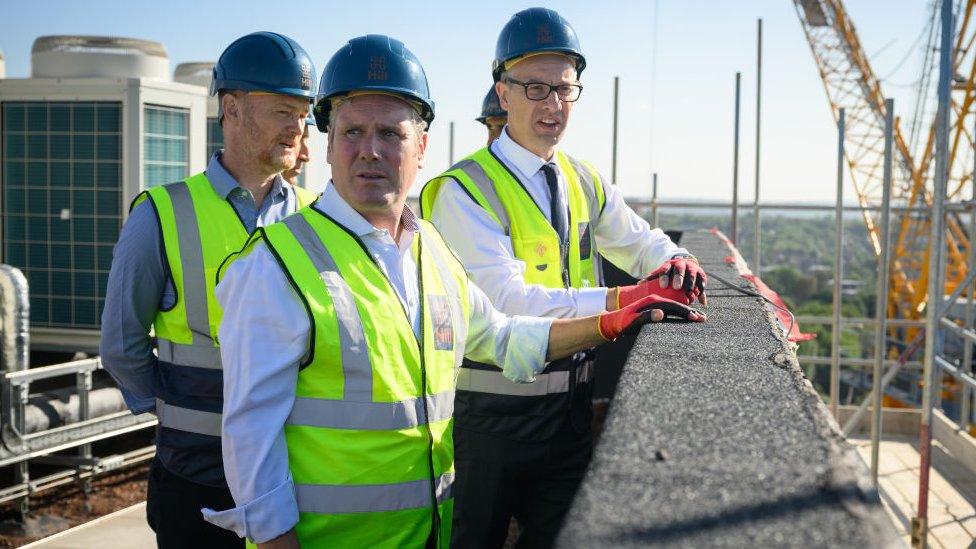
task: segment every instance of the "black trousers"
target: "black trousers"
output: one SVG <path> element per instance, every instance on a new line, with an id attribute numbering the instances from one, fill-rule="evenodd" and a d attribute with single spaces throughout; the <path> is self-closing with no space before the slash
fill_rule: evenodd
<path id="1" fill-rule="evenodd" d="M 225 510 L 235 506 L 229 490 L 196 483 L 169 472 L 157 459 L 153 461 L 149 475 L 147 501 L 147 522 L 156 534 L 158 549 L 169 549 L 206 548 L 211 549 L 243 549 L 246 543 L 234 533 L 204 521 L 200 509 L 206 507 L 216 510 Z"/>
<path id="2" fill-rule="evenodd" d="M 538 442 L 515 441 L 479 432 L 454 428 L 456 476 L 454 486 L 455 507 L 452 528 L 452 547 L 462 549 L 502 547 L 506 539 L 510 521 L 513 516 L 519 523 L 520 533 L 517 544 L 518 548 L 547 548 L 553 545 L 590 460 L 593 446 L 591 430 L 579 434 L 567 420 L 558 433 L 546 441 Z"/>

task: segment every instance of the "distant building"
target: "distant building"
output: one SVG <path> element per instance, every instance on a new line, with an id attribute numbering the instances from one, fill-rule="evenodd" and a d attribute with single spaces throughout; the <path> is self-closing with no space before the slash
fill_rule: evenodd
<path id="1" fill-rule="evenodd" d="M 22 269 L 29 281 L 32 347 L 43 349 L 93 350 L 97 347 L 98 331 L 112 251 L 130 203 L 142 189 L 182 179 L 206 167 L 207 93 L 203 87 L 170 81 L 168 56 L 162 44 L 138 39 L 88 36 L 49 36 L 36 39 L 32 49 L 31 78 L 0 79 L 0 151 L 3 169 L 0 175 L 0 261 Z"/>

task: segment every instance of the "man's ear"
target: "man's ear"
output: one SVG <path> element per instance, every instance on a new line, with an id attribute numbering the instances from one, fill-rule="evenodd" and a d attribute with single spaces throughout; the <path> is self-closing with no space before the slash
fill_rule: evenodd
<path id="1" fill-rule="evenodd" d="M 418 167 L 423 169 L 424 164 L 426 148 L 428 144 L 428 132 L 424 131 L 421 135 L 419 139 L 418 148 Z"/>
<path id="2" fill-rule="evenodd" d="M 500 105 L 503 109 L 507 111 L 509 107 L 508 99 L 507 95 L 509 90 L 508 86 L 504 82 L 500 81 L 495 83 L 495 91 L 499 98 Z"/>
<path id="3" fill-rule="evenodd" d="M 221 110 L 225 119 L 240 120 L 243 110 L 242 97 L 239 97 L 233 93 L 225 93 L 221 99 Z"/>

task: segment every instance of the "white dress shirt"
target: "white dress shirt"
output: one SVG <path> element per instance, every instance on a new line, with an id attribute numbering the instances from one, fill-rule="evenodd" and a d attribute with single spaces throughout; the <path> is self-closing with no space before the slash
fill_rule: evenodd
<path id="1" fill-rule="evenodd" d="M 525 263 L 515 257 L 510 240 L 499 224 L 454 181 L 450 179 L 440 190 L 432 208 L 430 219 L 462 261 L 470 277 L 491 299 L 496 308 L 509 314 L 526 314 L 562 318 L 595 315 L 605 310 L 607 288 L 550 288 L 525 282 Z M 619 268 L 638 278 L 644 276 L 675 255 L 689 253 L 673 243 L 662 230 L 652 228 L 627 205 L 616 185 L 604 184 L 605 206 L 592 228 L 597 252 Z M 548 219 L 550 215 L 550 193 L 541 167 L 552 160 L 542 159 L 515 142 L 508 134 L 507 127 L 489 148 L 515 174 Z M 566 182 L 557 162 L 560 194 L 566 194 Z"/>
<path id="2" fill-rule="evenodd" d="M 308 348 L 309 320 L 303 304 L 265 244 L 259 243 L 249 255 L 232 263 L 215 291 L 224 313 L 219 335 L 224 373 L 224 403 L 222 425 L 222 444 L 226 478 L 237 507 L 224 511 L 203 510 L 205 520 L 262 543 L 289 531 L 298 521 L 298 509 L 288 463 L 288 452 L 284 435 L 284 424 L 294 403 L 300 361 Z M 503 375 L 516 382 L 531 382 L 545 365 L 551 319 L 505 316 L 494 309 L 486 295 L 473 283 L 468 283 L 471 316 L 464 356 L 476 361 L 505 365 Z M 415 334 L 420 332 L 416 265 L 409 248 L 419 229 L 413 212 L 405 208 L 402 219 L 399 244 L 385 231 L 373 226 L 340 197 L 330 182 L 315 206 L 361 238 L 383 272 L 388 276 L 410 317 Z"/>

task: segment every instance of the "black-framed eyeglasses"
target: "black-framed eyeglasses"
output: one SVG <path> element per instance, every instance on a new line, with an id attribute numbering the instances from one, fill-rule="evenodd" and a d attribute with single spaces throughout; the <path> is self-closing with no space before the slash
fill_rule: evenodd
<path id="1" fill-rule="evenodd" d="M 548 98 L 554 91 L 561 101 L 574 102 L 578 100 L 582 92 L 583 87 L 578 84 L 565 84 L 551 85 L 547 83 L 537 82 L 524 82 L 508 77 L 504 81 L 513 84 L 518 85 L 523 87 L 527 99 L 535 101 L 542 101 Z"/>

